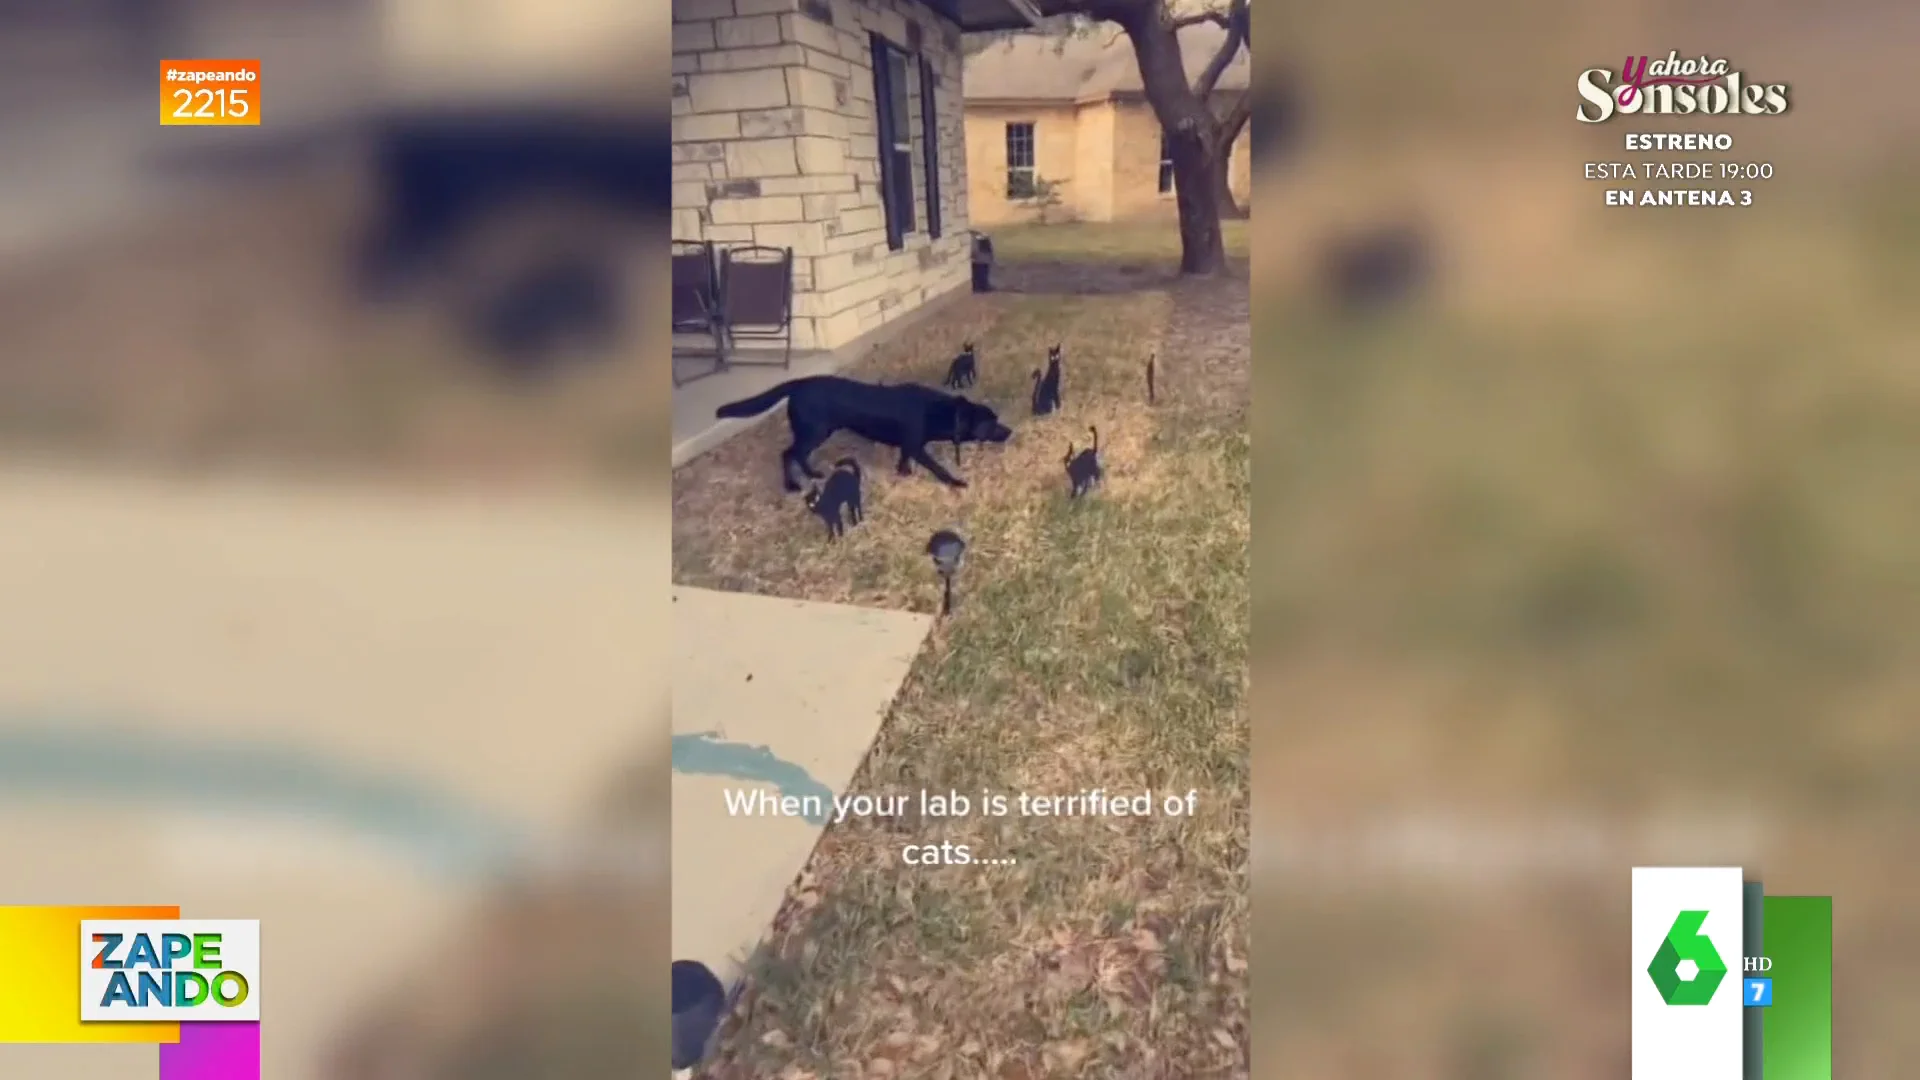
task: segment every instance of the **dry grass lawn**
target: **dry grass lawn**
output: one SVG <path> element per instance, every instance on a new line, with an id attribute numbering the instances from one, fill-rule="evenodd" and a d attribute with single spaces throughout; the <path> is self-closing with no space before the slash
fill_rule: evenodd
<path id="1" fill-rule="evenodd" d="M 1177 228 L 1169 219 L 1132 222 L 1002 225 L 986 230 L 993 240 L 996 259 L 1011 262 L 1050 260 L 1103 262 L 1153 261 L 1178 262 L 1182 248 Z M 1223 240 L 1230 258 L 1245 260 L 1251 255 L 1251 222 L 1246 220 L 1222 221 Z"/>
<path id="2" fill-rule="evenodd" d="M 831 826 L 789 899 L 707 1077 L 1243 1076 L 1247 1065 L 1248 801 L 1246 686 L 1250 488 L 1244 321 L 1236 372 L 1222 383 L 1161 356 L 1161 403 L 1147 406 L 1142 368 L 1176 312 L 1166 291 L 1106 296 L 977 297 L 851 372 L 865 379 L 937 381 L 963 339 L 978 343 L 982 377 L 972 394 L 996 405 L 1017 433 L 1004 448 L 966 450 L 959 472 L 972 486 L 955 493 L 924 474 L 896 477 L 891 453 L 840 435 L 817 457 L 858 456 L 866 471 L 866 522 L 836 544 L 780 485 L 775 457 L 788 435 L 777 419 L 682 469 L 674 478 L 675 579 L 687 584 L 927 611 L 937 610 L 940 589 L 923 548 L 934 529 L 956 527 L 971 543 L 952 618 L 937 626 L 853 790 L 1036 793 L 1199 791 L 1193 818 L 992 818 L 865 822 Z M 1099 427 L 1107 486 L 1088 500 L 1070 501 L 1062 461 L 1069 441 L 1084 446 L 1089 424 Z M 1029 418 L 1029 374 L 1056 340 L 1066 348 L 1063 413 Z M 948 841 L 1014 864 L 907 868 L 902 844 Z"/>

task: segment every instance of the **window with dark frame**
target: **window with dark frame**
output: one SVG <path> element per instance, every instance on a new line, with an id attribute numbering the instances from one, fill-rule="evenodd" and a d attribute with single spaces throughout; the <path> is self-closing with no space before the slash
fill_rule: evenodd
<path id="1" fill-rule="evenodd" d="M 937 102 L 935 96 L 937 80 L 931 64 L 923 55 L 919 60 L 922 116 L 922 133 L 924 157 L 926 211 L 928 234 L 931 239 L 939 239 L 942 234 L 938 155 L 939 143 Z"/>
<path id="2" fill-rule="evenodd" d="M 882 201 L 890 249 L 901 250 L 906 235 L 915 231 L 911 110 L 908 55 L 879 35 L 871 34 L 870 45 L 875 87 L 876 116 Z"/>
<path id="3" fill-rule="evenodd" d="M 1161 143 L 1157 190 L 1161 194 L 1169 194 L 1175 191 L 1174 167 L 1171 144 L 1164 130 L 1161 139 Z"/>
<path id="4" fill-rule="evenodd" d="M 1006 124 L 1007 197 L 1011 199 L 1032 198 L 1036 193 L 1036 179 L 1034 125 L 1030 122 Z"/>

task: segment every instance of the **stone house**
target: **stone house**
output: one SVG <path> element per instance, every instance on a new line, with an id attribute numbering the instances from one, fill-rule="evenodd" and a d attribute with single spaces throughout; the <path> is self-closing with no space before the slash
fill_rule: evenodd
<path id="1" fill-rule="evenodd" d="M 1158 122 L 1145 98 L 1132 45 L 1123 33 L 1104 27 L 1087 36 L 1060 40 L 1031 35 L 1012 35 L 967 58 L 964 109 L 968 157 L 968 211 L 976 226 L 1033 220 L 1042 213 L 1061 220 L 1113 221 L 1175 215 L 1173 171 Z M 1184 28 L 1179 36 L 1188 77 L 1202 72 L 1224 42 L 1225 31 L 1211 22 Z M 1244 47 L 1219 79 L 1210 104 L 1220 113 L 1249 90 L 1251 64 Z M 1244 127 L 1229 157 L 1229 188 L 1241 206 L 1248 206 L 1251 190 L 1250 139 Z M 1056 184 L 1057 205 L 1045 206 L 1032 196 L 1036 177 Z"/>
<path id="2" fill-rule="evenodd" d="M 795 256 L 795 348 L 831 350 L 970 283 L 962 32 L 1026 27 L 1019 0 L 672 0 L 673 239 L 792 248 Z"/>

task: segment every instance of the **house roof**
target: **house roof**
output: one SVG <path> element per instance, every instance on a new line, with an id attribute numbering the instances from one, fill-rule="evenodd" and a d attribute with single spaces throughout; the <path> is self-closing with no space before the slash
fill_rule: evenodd
<path id="1" fill-rule="evenodd" d="M 1013 34 L 990 44 L 965 61 L 965 99 L 972 102 L 1015 101 L 1085 102 L 1144 89 L 1131 43 L 1119 28 L 1102 24 L 1086 34 L 1062 39 L 1042 34 Z M 1190 80 L 1203 71 L 1225 41 L 1226 30 L 1210 22 L 1182 28 L 1179 37 L 1186 71 Z M 1224 71 L 1216 90 L 1242 91 L 1249 88 L 1251 69 L 1249 50 L 1242 48 Z"/>

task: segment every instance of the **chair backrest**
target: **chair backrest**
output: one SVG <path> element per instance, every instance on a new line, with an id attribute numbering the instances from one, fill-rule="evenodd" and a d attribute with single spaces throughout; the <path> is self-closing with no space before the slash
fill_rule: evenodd
<path id="1" fill-rule="evenodd" d="M 675 240 L 673 244 L 671 267 L 672 295 L 672 318 L 675 325 L 702 321 L 718 310 L 718 292 L 711 246 L 704 242 Z"/>
<path id="2" fill-rule="evenodd" d="M 783 328 L 789 323 L 792 309 L 792 277 L 793 255 L 791 249 L 759 246 L 743 246 L 722 249 L 720 255 L 722 298 L 728 324 L 736 326 Z"/>

